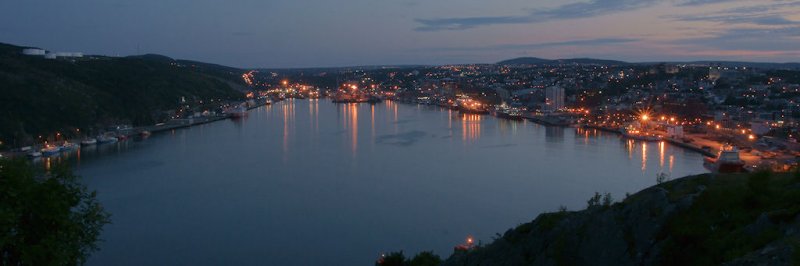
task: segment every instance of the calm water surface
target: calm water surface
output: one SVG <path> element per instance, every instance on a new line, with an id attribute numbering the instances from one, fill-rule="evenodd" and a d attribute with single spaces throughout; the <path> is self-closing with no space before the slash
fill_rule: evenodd
<path id="1" fill-rule="evenodd" d="M 371 265 L 381 252 L 402 250 L 411 255 L 423 250 L 433 250 L 444 257 L 469 234 L 487 243 L 494 235 L 563 205 L 573 210 L 583 208 L 593 192 L 611 192 L 616 199 L 654 184 L 658 173 L 664 172 L 676 177 L 705 172 L 700 155 L 667 144 L 634 142 L 592 130 L 546 127 L 528 122 L 512 122 L 487 116 L 465 115 L 439 108 L 386 102 L 378 105 L 335 105 L 326 100 L 295 100 L 255 109 L 243 121 L 228 120 L 152 136 L 146 140 L 85 149 L 68 157 L 90 188 L 98 190 L 100 200 L 112 215 L 113 223 L 105 227 L 100 251 L 92 255 L 89 265 L 216 265 L 220 264 L 269 265 Z"/>

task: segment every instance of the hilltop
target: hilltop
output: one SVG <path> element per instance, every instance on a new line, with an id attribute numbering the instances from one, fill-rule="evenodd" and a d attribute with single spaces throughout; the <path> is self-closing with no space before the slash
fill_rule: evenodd
<path id="1" fill-rule="evenodd" d="M 246 86 L 240 77 L 245 70 L 198 62 L 174 59 L 160 55 L 149 55 L 122 57 L 86 56 L 82 58 L 49 60 L 42 57 L 21 54 L 23 47 L 7 44 L 0 44 L 0 82 L 2 89 L 0 96 L 0 139 L 8 143 L 28 143 L 36 136 L 81 129 L 101 128 L 108 125 L 119 124 L 143 125 L 156 123 L 164 119 L 167 111 L 177 109 L 182 98 L 191 103 L 204 101 L 241 99 Z"/>
<path id="2" fill-rule="evenodd" d="M 613 60 L 586 58 L 558 59 L 546 59 L 534 57 L 521 57 L 502 61 L 495 63 L 499 65 L 550 65 L 573 64 L 595 65 L 614 66 L 637 65 L 655 65 L 665 63 L 669 64 L 692 65 L 704 65 L 726 67 L 751 67 L 765 69 L 784 69 L 791 70 L 800 69 L 800 63 L 782 63 L 760 62 L 719 61 L 708 60 L 702 61 L 688 61 L 684 62 L 680 61 L 662 62 L 629 62 Z"/>
<path id="3" fill-rule="evenodd" d="M 763 172 L 749 175 L 702 175 L 686 177 L 654 186 L 629 196 L 619 203 L 603 200 L 599 194 L 589 200 L 589 207 L 581 211 L 563 211 L 541 214 L 533 221 L 509 230 L 489 244 L 466 251 L 457 251 L 445 261 L 443 265 L 720 265 L 800 265 L 800 175 L 777 175 Z"/>
<path id="4" fill-rule="evenodd" d="M 588 58 L 559 59 L 552 60 L 533 57 L 522 57 L 513 59 L 506 60 L 496 63 L 499 65 L 547 65 L 570 64 L 586 64 L 609 65 L 626 65 L 631 64 L 626 62 L 613 60 L 596 59 Z"/>

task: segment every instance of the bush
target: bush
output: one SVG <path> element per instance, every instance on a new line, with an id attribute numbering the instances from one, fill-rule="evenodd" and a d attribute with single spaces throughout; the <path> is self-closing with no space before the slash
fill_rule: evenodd
<path id="1" fill-rule="evenodd" d="M 96 200 L 96 192 L 90 192 L 85 186 L 78 183 L 77 178 L 65 166 L 56 166 L 52 172 L 43 175 L 37 173 L 26 160 L 0 160 L 0 233 L 0 265 L 72 265 L 85 263 L 90 253 L 98 249 L 96 243 L 104 225 L 109 223 L 109 215 Z"/>
<path id="2" fill-rule="evenodd" d="M 669 175 L 665 173 L 658 173 L 656 179 L 658 185 L 659 185 L 668 181 L 669 181 Z"/>
<path id="3" fill-rule="evenodd" d="M 418 253 L 412 260 L 407 260 L 402 250 L 398 252 L 392 252 L 378 260 L 376 265 L 383 266 L 434 266 L 442 264 L 442 259 L 431 251 L 426 251 Z"/>
<path id="4" fill-rule="evenodd" d="M 380 259 L 376 264 L 376 265 L 381 266 L 401 266 L 405 265 L 406 261 L 406 259 L 403 253 L 403 251 L 398 251 L 400 252 L 392 252 Z"/>
<path id="5" fill-rule="evenodd" d="M 613 198 L 610 193 L 606 193 L 603 197 L 603 206 L 607 206 L 606 207 L 610 206 L 613 202 L 614 201 Z"/>
<path id="6" fill-rule="evenodd" d="M 753 192 L 757 194 L 763 194 L 767 192 L 769 185 L 771 177 L 771 172 L 767 171 L 759 171 L 748 176 L 747 181 L 747 185 L 749 189 Z"/>
<path id="7" fill-rule="evenodd" d="M 590 208 L 600 206 L 600 202 L 602 198 L 602 197 L 599 192 L 595 192 L 595 195 L 588 200 L 587 202 L 588 208 Z"/>
<path id="8" fill-rule="evenodd" d="M 431 251 L 425 251 L 418 254 L 410 261 L 409 261 L 407 265 L 414 266 L 436 266 L 442 264 L 442 259 Z"/>

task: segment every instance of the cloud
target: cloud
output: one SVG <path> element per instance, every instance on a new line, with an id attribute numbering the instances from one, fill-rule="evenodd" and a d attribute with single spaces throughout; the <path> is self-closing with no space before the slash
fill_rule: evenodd
<path id="1" fill-rule="evenodd" d="M 667 17 L 675 21 L 695 22 L 702 21 L 730 24 L 747 24 L 768 26 L 787 25 L 798 25 L 800 22 L 787 19 L 785 16 L 776 14 L 756 15 L 743 15 L 725 14 L 711 15 L 706 14 L 702 15 L 690 15 Z"/>
<path id="2" fill-rule="evenodd" d="M 725 24 L 746 24 L 766 26 L 800 25 L 800 21 L 793 21 L 786 17 L 800 13 L 792 7 L 800 7 L 800 2 L 772 2 L 768 4 L 761 4 L 744 6 L 713 12 L 709 12 L 697 14 L 669 16 L 662 17 L 676 21 L 696 22 L 700 21 L 715 22 Z"/>
<path id="3" fill-rule="evenodd" d="M 534 18 L 525 16 L 500 16 L 496 17 L 479 17 L 457 18 L 422 19 L 416 19 L 415 21 L 423 25 L 416 28 L 415 31 L 428 31 L 451 30 L 461 30 L 490 25 L 503 24 L 518 24 L 535 22 Z"/>
<path id="4" fill-rule="evenodd" d="M 654 5 L 661 1 L 655 0 L 589 0 L 591 1 L 572 3 L 563 5 L 549 9 L 535 9 L 530 11 L 529 14 L 518 16 L 496 16 L 474 17 L 448 18 L 418 19 L 414 20 L 420 24 L 422 24 L 414 30 L 423 31 L 461 30 L 474 28 L 484 26 L 504 24 L 519 24 L 534 23 L 555 20 L 595 17 L 615 13 L 640 9 Z"/>
<path id="5" fill-rule="evenodd" d="M 676 44 L 707 48 L 713 48 L 723 50 L 752 51 L 773 51 L 771 52 L 783 51 L 788 52 L 793 51 L 797 51 L 797 44 L 800 43 L 800 26 L 789 26 L 770 29 L 746 28 L 730 28 L 722 31 L 710 37 L 681 39 L 673 42 Z"/>
<path id="6" fill-rule="evenodd" d="M 717 24 L 703 31 L 703 37 L 683 38 L 667 42 L 680 48 L 685 55 L 736 57 L 745 58 L 749 57 L 776 58 L 783 56 L 797 56 L 797 45 L 800 41 L 800 21 L 789 19 L 800 13 L 800 1 L 769 0 L 771 1 L 752 1 L 742 6 L 714 11 L 683 15 L 661 17 L 673 21 L 690 22 L 693 30 L 698 31 L 696 22 L 711 22 Z"/>
<path id="7" fill-rule="evenodd" d="M 738 0 L 688 0 L 686 1 L 682 1 L 678 3 L 677 2 L 677 6 L 698 6 L 703 5 L 714 4 L 731 2 L 740 1 Z"/>
<path id="8" fill-rule="evenodd" d="M 240 37 L 245 36 L 251 36 L 255 34 L 254 32 L 250 31 L 235 31 L 231 33 L 231 35 Z"/>

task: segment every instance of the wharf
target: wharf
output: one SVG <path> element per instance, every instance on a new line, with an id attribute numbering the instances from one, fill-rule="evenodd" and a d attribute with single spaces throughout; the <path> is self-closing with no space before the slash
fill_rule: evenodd
<path id="1" fill-rule="evenodd" d="M 535 123 L 544 125 L 548 126 L 552 126 L 569 127 L 572 123 L 568 116 L 558 115 L 535 115 L 529 113 L 522 115 L 522 117 L 531 121 Z"/>
<path id="2" fill-rule="evenodd" d="M 583 125 L 583 128 L 594 129 L 596 129 L 602 131 L 614 133 L 621 134 L 621 131 L 617 128 L 604 127 L 600 126 L 588 125 Z"/>
<path id="3" fill-rule="evenodd" d="M 716 154 L 711 151 L 690 143 L 687 143 L 680 139 L 670 138 L 664 138 L 664 140 L 672 144 L 673 145 L 697 152 L 707 157 L 716 158 Z"/>

